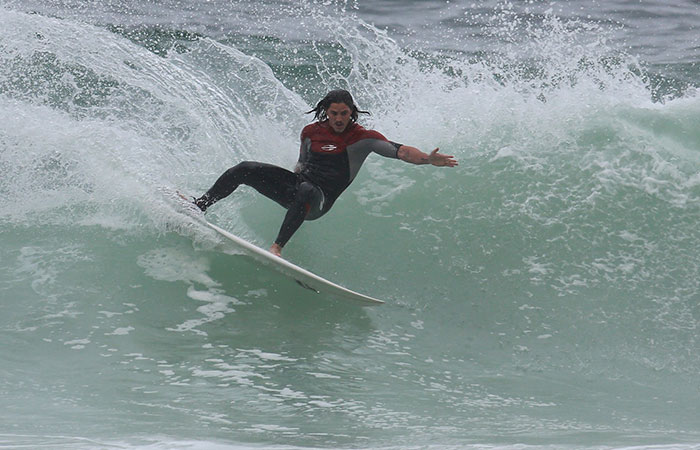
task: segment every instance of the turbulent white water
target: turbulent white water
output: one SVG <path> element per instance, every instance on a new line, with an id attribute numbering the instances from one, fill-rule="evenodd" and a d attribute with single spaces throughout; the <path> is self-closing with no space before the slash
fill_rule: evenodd
<path id="1" fill-rule="evenodd" d="M 695 4 L 630 6 L 618 1 L 596 10 L 572 1 L 551 6 L 482 2 L 475 5 L 401 2 L 294 5 L 101 3 L 8 4 L 0 8 L 0 339 L 0 445 L 8 447 L 231 448 L 257 446 L 385 448 L 614 448 L 638 446 L 697 448 L 700 438 L 698 378 L 700 147 L 697 53 L 690 37 L 675 59 L 653 56 L 694 33 Z M 203 193 L 223 170 L 247 158 L 291 167 L 297 158 L 299 129 L 311 119 L 304 114 L 328 88 L 349 87 L 362 107 L 373 113 L 361 120 L 393 140 L 456 155 L 461 166 L 451 170 L 414 166 L 374 156 L 327 216 L 303 226 L 284 251 L 290 260 L 344 285 L 386 300 L 386 306 L 366 310 L 322 299 L 240 256 L 172 207 L 162 189 Z M 209 219 L 265 247 L 276 235 L 284 210 L 244 188 L 209 211 Z M 675 36 L 638 33 L 651 17 Z M 413 32 L 396 24 L 414 21 Z"/>

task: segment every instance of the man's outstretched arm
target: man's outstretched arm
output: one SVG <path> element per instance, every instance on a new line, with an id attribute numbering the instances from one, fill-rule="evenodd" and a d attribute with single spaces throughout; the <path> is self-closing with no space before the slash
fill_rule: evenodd
<path id="1" fill-rule="evenodd" d="M 430 154 L 426 154 L 417 148 L 405 145 L 402 145 L 398 150 L 397 154 L 398 158 L 409 163 L 421 165 L 426 164 L 430 164 L 436 166 L 453 167 L 458 165 L 458 163 L 454 156 L 442 154 L 438 152 L 438 148 L 434 149 Z"/>

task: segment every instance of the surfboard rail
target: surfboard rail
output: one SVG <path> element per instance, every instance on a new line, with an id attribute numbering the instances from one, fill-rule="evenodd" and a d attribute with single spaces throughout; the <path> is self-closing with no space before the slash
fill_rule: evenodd
<path id="1" fill-rule="evenodd" d="M 357 292 L 330 281 L 281 257 L 275 255 L 267 251 L 204 219 L 204 223 L 209 227 L 253 256 L 257 259 L 264 263 L 268 263 L 286 275 L 292 278 L 302 287 L 320 294 L 327 294 L 349 300 L 359 302 L 366 305 L 379 305 L 384 303 L 383 301 Z"/>
<path id="2" fill-rule="evenodd" d="M 325 295 L 355 302 L 365 306 L 377 306 L 386 302 L 349 289 L 322 277 L 281 257 L 275 255 L 220 227 L 208 221 L 197 207 L 181 193 L 176 191 L 177 200 L 184 212 L 216 232 L 228 241 L 234 244 L 246 254 L 260 262 L 268 265 L 293 280 L 301 287 L 321 295 Z"/>

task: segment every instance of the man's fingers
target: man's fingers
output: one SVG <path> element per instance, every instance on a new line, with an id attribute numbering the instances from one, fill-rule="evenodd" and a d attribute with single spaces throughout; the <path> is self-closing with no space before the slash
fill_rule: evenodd
<path id="1" fill-rule="evenodd" d="M 446 155 L 438 153 L 439 148 L 435 148 L 429 155 L 429 159 L 433 160 L 436 165 L 455 166 L 459 164 L 457 162 L 452 155 Z"/>

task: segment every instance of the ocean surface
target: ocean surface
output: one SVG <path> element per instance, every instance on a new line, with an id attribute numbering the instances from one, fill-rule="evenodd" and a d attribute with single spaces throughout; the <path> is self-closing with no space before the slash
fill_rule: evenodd
<path id="1" fill-rule="evenodd" d="M 265 0 L 0 0 L 0 448 L 132 449 L 347 448 L 378 449 L 700 449 L 700 4 L 697 0 L 523 1 L 477 0 Z M 368 309 L 316 295 L 242 255 L 174 206 L 168 193 L 178 189 L 190 195 L 202 194 L 224 170 L 245 159 L 293 167 L 298 154 L 300 129 L 313 119 L 306 113 L 329 89 L 349 88 L 362 108 L 372 112 L 360 122 L 399 142 L 454 155 L 461 164 L 453 169 L 417 166 L 373 155 L 327 216 L 304 225 L 285 248 L 285 258 L 336 282 L 387 302 Z M 244 186 L 207 213 L 209 220 L 265 248 L 275 238 L 285 210 Z"/>

